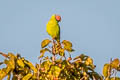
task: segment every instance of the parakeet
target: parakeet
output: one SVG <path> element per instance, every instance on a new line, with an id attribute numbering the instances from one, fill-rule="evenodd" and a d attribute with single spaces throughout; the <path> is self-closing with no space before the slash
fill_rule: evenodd
<path id="1" fill-rule="evenodd" d="M 61 17 L 59 15 L 55 14 L 53 14 L 48 22 L 46 26 L 46 30 L 49 35 L 51 36 L 54 41 L 55 38 L 56 41 L 60 41 L 60 27 L 58 23 L 61 21 Z"/>

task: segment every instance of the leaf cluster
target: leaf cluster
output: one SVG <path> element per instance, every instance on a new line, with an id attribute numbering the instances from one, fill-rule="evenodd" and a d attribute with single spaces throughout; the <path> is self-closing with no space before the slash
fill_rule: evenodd
<path id="1" fill-rule="evenodd" d="M 111 59 L 110 63 L 106 63 L 103 68 L 103 75 L 105 80 L 120 80 L 120 75 L 118 78 L 117 74 L 120 70 L 120 60 L 117 58 L 113 60 Z"/>
<path id="2" fill-rule="evenodd" d="M 95 66 L 92 58 L 91 57 L 84 54 L 79 54 L 81 55 L 77 56 L 74 58 L 71 57 L 71 54 L 75 51 L 71 42 L 67 40 L 62 40 L 64 41 L 60 42 L 53 40 L 46 39 L 41 42 L 41 47 L 42 49 L 40 50 L 39 63 L 35 64 L 35 66 L 29 61 L 25 59 L 26 58 L 20 56 L 20 54 L 18 54 L 14 55 L 13 53 L 9 53 L 7 54 L 0 52 L 0 54 L 4 57 L 5 57 L 4 61 L 0 62 L 0 66 L 1 65 L 5 64 L 5 67 L 1 69 L 0 70 L 0 80 L 3 80 L 6 76 L 7 78 L 7 80 L 11 80 L 9 79 L 16 80 L 120 80 L 119 76 L 117 76 L 117 72 L 119 72 L 120 70 L 120 60 L 117 58 L 113 60 L 110 61 L 110 63 L 106 63 L 103 68 L 103 76 L 102 74 L 98 74 L 95 70 L 96 66 Z M 69 54 L 69 56 L 66 56 L 66 54 Z"/>
<path id="3" fill-rule="evenodd" d="M 7 77 L 7 80 L 10 80 L 11 78 L 10 78 L 12 74 L 12 76 L 12 80 L 27 80 L 31 78 L 36 72 L 37 74 L 37 68 L 34 67 L 34 65 L 23 57 L 22 58 L 19 54 L 15 55 L 12 53 L 5 54 L 5 53 L 0 52 L 1 55 L 5 57 L 4 61 L 3 62 L 2 61 L 0 65 L 4 64 L 7 66 L 4 68 L 0 69 L 0 80 L 4 79 L 3 78 Z"/>

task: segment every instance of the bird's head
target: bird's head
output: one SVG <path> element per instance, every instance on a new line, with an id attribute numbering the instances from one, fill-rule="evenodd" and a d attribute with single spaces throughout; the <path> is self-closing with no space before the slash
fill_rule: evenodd
<path id="1" fill-rule="evenodd" d="M 56 14 L 55 17 L 55 18 L 59 23 L 61 20 L 61 16 Z"/>

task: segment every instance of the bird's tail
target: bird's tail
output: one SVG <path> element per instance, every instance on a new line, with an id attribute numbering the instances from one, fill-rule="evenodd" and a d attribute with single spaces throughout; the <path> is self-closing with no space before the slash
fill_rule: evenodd
<path id="1" fill-rule="evenodd" d="M 60 43 L 60 37 L 59 35 L 56 39 L 57 43 Z"/>

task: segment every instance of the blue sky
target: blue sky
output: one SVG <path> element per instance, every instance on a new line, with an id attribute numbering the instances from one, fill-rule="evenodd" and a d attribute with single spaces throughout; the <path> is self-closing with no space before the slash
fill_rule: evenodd
<path id="1" fill-rule="evenodd" d="M 73 47 L 76 51 L 72 53 L 72 57 L 78 56 L 82 53 L 83 53 L 93 58 L 94 62 L 94 63 L 97 67 L 96 66 L 96 71 L 101 73 L 102 71 L 103 64 L 110 61 L 110 58 L 120 58 L 120 10 L 119 0 L 42 0 L 1 0 L 0 3 L 0 51 L 6 53 L 10 52 L 15 53 L 13 54 L 19 53 L 24 57 L 34 63 L 38 62 L 38 57 L 40 54 L 40 49 L 41 49 L 40 45 L 41 41 L 47 38 L 51 38 L 46 32 L 46 24 L 50 18 L 52 14 L 57 14 L 61 15 L 62 19 L 60 23 L 61 31 L 61 39 L 64 40 L 68 40 L 72 42 L 73 43 Z M 0 54 L 0 62 L 1 60 L 2 62 L 3 58 Z"/>

